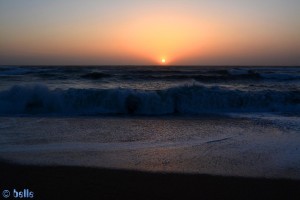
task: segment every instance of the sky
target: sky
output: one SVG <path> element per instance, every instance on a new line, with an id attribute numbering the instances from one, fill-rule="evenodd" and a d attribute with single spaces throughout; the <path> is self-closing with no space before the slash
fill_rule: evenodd
<path id="1" fill-rule="evenodd" d="M 164 58 L 166 65 L 300 65 L 300 0 L 176 0 L 111 0 L 107 1 L 77 0 L 28 0 L 24 1 L 14 0 L 0 0 L 0 65 L 161 65 Z"/>

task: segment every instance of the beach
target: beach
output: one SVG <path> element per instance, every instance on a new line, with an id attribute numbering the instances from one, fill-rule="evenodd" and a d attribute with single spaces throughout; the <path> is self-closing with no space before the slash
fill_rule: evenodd
<path id="1" fill-rule="evenodd" d="M 222 176 L 191 174 L 167 173 L 155 173 L 127 170 L 119 170 L 83 167 L 49 166 L 17 165 L 1 161 L 0 167 L 1 171 L 6 173 L 0 173 L 1 183 L 0 189 L 13 191 L 13 189 L 20 191 L 26 188 L 33 193 L 34 199 L 135 199 L 192 199 L 196 198 L 201 199 L 298 199 L 300 194 L 300 181 L 283 179 L 273 179 L 253 178 Z"/>
<path id="2" fill-rule="evenodd" d="M 274 198 L 291 199 L 299 197 L 300 164 L 299 87 L 299 71 L 295 68 L 216 68 L 210 69 L 198 67 L 171 67 L 167 69 L 159 69 L 155 67 L 69 67 L 2 67 L 0 86 L 0 129 L 1 189 L 15 194 L 20 191 L 27 195 L 34 191 L 37 199 L 65 199 L 69 197 L 83 199 L 122 199 L 126 197 L 134 199 L 183 199 L 195 197 L 206 199 L 254 199 L 259 198 L 270 199 Z"/>

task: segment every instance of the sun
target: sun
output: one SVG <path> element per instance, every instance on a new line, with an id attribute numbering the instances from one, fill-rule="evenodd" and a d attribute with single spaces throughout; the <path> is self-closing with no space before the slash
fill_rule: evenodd
<path id="1" fill-rule="evenodd" d="M 162 64 L 165 64 L 166 63 L 166 59 L 162 58 L 161 60 Z"/>

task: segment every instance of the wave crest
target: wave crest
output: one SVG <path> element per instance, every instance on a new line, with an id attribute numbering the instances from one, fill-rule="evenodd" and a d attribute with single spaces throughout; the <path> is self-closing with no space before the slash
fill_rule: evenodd
<path id="1" fill-rule="evenodd" d="M 237 112 L 300 112 L 300 91 L 290 91 L 286 92 L 269 90 L 259 91 L 251 91 L 231 90 L 218 87 L 207 87 L 196 85 L 182 86 L 161 90 L 155 90 L 151 91 L 145 90 L 124 89 L 120 88 L 110 89 L 71 89 L 65 90 L 59 89 L 51 90 L 47 87 L 42 85 L 22 86 L 17 85 L 8 90 L 0 92 L 0 114 L 65 114 L 86 115 L 109 114 L 127 114 L 150 115 L 181 114 L 198 114 L 213 113 L 217 114 Z"/>

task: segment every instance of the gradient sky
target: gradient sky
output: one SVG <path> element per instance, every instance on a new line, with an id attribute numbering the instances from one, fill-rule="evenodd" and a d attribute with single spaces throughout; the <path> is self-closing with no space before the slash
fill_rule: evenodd
<path id="1" fill-rule="evenodd" d="M 75 65 L 144 65 L 161 64 L 161 60 L 165 58 L 167 64 L 176 65 L 300 65 L 300 0 L 295 0 L 166 0 L 113 0 L 109 1 L 73 0 L 50 1 L 42 0 L 28 0 L 24 1 L 10 0 L 0 0 L 0 65 Z"/>

